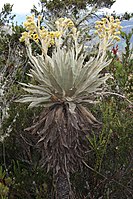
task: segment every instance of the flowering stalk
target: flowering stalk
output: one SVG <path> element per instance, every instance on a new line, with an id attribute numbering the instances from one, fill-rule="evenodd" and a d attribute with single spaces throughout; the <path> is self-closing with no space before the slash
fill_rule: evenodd
<path id="1" fill-rule="evenodd" d="M 101 42 L 100 41 L 101 45 L 101 51 L 103 48 L 103 52 L 104 51 L 109 47 L 116 41 L 120 41 L 120 37 L 119 37 L 121 29 L 122 29 L 122 26 L 120 26 L 120 20 L 118 19 L 114 19 L 113 15 L 108 18 L 102 18 L 101 21 L 97 21 L 96 24 L 95 29 L 96 27 L 96 33 L 99 37 Z"/>
<path id="2" fill-rule="evenodd" d="M 122 26 L 120 26 L 120 20 L 118 19 L 114 19 L 113 15 L 112 17 L 111 15 L 108 20 L 108 18 L 102 18 L 102 20 L 101 21 L 97 21 L 96 24 L 95 28 L 97 29 L 96 33 L 98 34 L 99 38 L 103 38 L 108 44 L 108 45 L 112 43 L 113 40 L 120 41 L 120 37 L 119 37 L 121 29 L 122 29 Z"/>
<path id="3" fill-rule="evenodd" d="M 27 17 L 27 21 L 24 24 L 26 31 L 22 33 L 22 35 L 20 39 L 21 43 L 22 42 L 26 41 L 25 42 L 27 46 L 31 43 L 30 42 L 29 40 L 32 40 L 41 48 L 42 52 L 45 56 L 47 55 L 47 51 L 49 47 L 56 44 L 55 40 L 61 38 L 61 36 L 71 28 L 71 30 L 74 26 L 74 23 L 69 19 L 67 19 L 61 18 L 56 21 L 55 24 L 57 28 L 57 31 L 49 31 L 42 26 L 42 27 L 40 26 L 41 16 L 38 16 L 38 19 L 36 24 L 35 22 L 34 15 Z"/>

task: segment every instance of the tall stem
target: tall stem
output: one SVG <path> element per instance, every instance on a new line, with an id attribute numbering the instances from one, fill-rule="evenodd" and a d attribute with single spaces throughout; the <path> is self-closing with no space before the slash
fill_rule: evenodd
<path id="1" fill-rule="evenodd" d="M 71 196 L 71 188 L 68 177 L 61 171 L 59 171 L 56 177 L 56 199 L 69 199 L 73 198 Z"/>

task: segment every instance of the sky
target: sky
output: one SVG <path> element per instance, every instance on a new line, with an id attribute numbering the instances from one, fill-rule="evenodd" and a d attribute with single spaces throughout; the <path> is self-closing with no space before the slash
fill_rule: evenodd
<path id="1" fill-rule="evenodd" d="M 11 5 L 14 4 L 13 9 L 13 13 L 18 14 L 26 14 L 30 13 L 30 11 L 33 6 L 34 5 L 38 5 L 38 2 L 40 1 L 36 0 L 0 0 L 0 11 L 1 9 L 5 3 L 10 3 Z"/>
<path id="2" fill-rule="evenodd" d="M 5 3 L 7 3 L 14 4 L 13 9 L 13 13 L 16 14 L 16 21 L 21 19 L 21 21 L 24 21 L 25 17 L 25 16 L 30 14 L 30 11 L 33 6 L 34 5 L 38 5 L 39 0 L 0 0 L 0 12 L 2 8 Z M 108 9 L 104 9 L 105 12 L 112 13 L 114 11 L 118 14 L 124 13 L 125 12 L 129 12 L 133 13 L 133 0 L 116 0 L 116 1 L 113 5 L 110 10 Z"/>
<path id="3" fill-rule="evenodd" d="M 116 13 L 117 14 L 121 14 L 126 12 L 133 13 L 133 0 L 116 0 L 116 1 L 112 6 L 110 10 L 109 9 L 105 9 L 110 13 L 112 13 L 114 10 Z"/>

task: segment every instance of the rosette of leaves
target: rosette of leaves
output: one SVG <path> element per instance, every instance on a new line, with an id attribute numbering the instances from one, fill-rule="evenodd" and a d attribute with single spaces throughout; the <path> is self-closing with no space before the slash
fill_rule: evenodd
<path id="1" fill-rule="evenodd" d="M 85 137 L 88 133 L 91 133 L 92 127 L 99 125 L 99 123 L 89 110 L 87 109 L 87 105 L 91 103 L 96 103 L 97 94 L 103 90 L 105 83 L 111 75 L 102 73 L 103 69 L 110 64 L 110 60 L 107 59 L 106 52 L 106 47 L 107 43 L 101 39 L 99 46 L 99 50 L 96 57 L 91 57 L 87 62 L 86 59 L 87 54 L 85 51 L 83 45 L 78 44 L 78 38 L 79 32 L 73 31 L 71 40 L 73 44 L 68 48 L 63 45 L 63 41 L 62 34 L 59 38 L 55 38 L 55 45 L 51 57 L 42 49 L 42 54 L 34 56 L 32 52 L 31 43 L 26 37 L 27 52 L 32 65 L 29 76 L 35 80 L 36 84 L 37 85 L 20 83 L 25 91 L 29 93 L 16 102 L 29 103 L 30 108 L 37 106 L 43 106 L 44 110 L 40 115 L 39 120 L 31 127 L 26 129 L 30 131 L 38 136 L 38 143 L 39 148 L 42 152 L 42 156 L 41 163 L 43 167 L 47 165 L 48 171 L 52 168 L 56 183 L 57 198 L 60 199 L 71 197 L 71 192 L 69 174 L 77 169 L 82 167 L 82 162 L 85 152 L 88 148 L 88 144 Z"/>

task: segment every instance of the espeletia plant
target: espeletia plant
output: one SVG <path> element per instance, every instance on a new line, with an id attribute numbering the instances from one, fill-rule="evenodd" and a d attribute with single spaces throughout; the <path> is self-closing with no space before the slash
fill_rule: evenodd
<path id="1" fill-rule="evenodd" d="M 96 103 L 99 95 L 105 88 L 106 82 L 111 76 L 107 73 L 101 71 L 110 64 L 111 60 L 109 60 L 106 53 L 108 48 L 115 40 L 119 40 L 120 21 L 116 20 L 112 17 L 103 19 L 97 22 L 96 26 L 99 42 L 97 56 L 91 57 L 86 59 L 87 53 L 85 46 L 87 44 L 80 44 L 79 39 L 80 33 L 74 25 L 73 21 L 71 19 L 63 18 L 58 19 L 55 23 L 57 31 L 49 31 L 40 24 L 41 19 L 40 15 L 36 23 L 34 16 L 29 16 L 24 24 L 26 31 L 22 35 L 20 41 L 25 42 L 28 56 L 31 63 L 31 68 L 28 75 L 34 80 L 35 84 L 30 84 L 20 83 L 28 94 L 21 97 L 17 102 L 25 103 L 29 103 L 29 108 L 33 108 L 39 106 L 44 107 L 37 122 L 27 129 L 38 136 L 37 144 L 42 154 L 40 162 L 43 167 L 47 167 L 48 171 L 52 169 L 56 190 L 56 198 L 60 199 L 73 198 L 70 180 L 70 174 L 82 168 L 82 162 L 85 158 L 85 152 L 88 148 L 86 137 L 92 130 L 92 128 L 98 126 L 99 123 L 92 113 L 88 109 L 88 104 Z M 39 49 L 38 54 L 33 51 L 33 46 L 35 49 L 35 45 Z M 49 54 L 49 49 L 52 45 L 52 53 Z"/>

